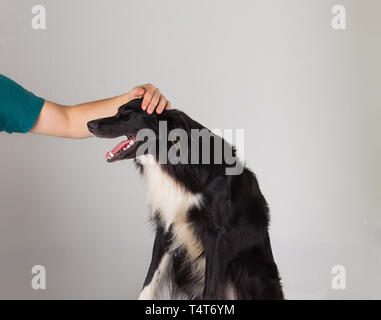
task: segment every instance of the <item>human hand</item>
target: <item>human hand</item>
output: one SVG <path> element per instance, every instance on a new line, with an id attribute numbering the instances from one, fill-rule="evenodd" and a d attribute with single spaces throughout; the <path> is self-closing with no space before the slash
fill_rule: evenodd
<path id="1" fill-rule="evenodd" d="M 133 88 L 130 92 L 131 99 L 143 98 L 142 109 L 147 111 L 147 113 L 152 114 L 155 110 L 158 114 L 162 113 L 164 109 L 171 109 L 171 102 L 162 94 L 160 90 L 151 84 L 143 84 L 145 85 L 140 85 Z"/>

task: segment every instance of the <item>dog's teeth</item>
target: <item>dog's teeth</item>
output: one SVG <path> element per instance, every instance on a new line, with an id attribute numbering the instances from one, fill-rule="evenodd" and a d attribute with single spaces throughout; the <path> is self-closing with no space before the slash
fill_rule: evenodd
<path id="1" fill-rule="evenodd" d="M 133 145 L 135 141 L 133 140 L 129 143 L 132 145 Z"/>
<path id="2" fill-rule="evenodd" d="M 124 147 L 126 148 L 123 148 L 123 152 L 124 151 L 128 148 Z"/>
<path id="3" fill-rule="evenodd" d="M 130 148 L 130 145 L 128 145 L 127 148 Z"/>
<path id="4" fill-rule="evenodd" d="M 112 156 L 113 158 L 114 154 L 110 152 L 109 154 L 111 158 Z"/>

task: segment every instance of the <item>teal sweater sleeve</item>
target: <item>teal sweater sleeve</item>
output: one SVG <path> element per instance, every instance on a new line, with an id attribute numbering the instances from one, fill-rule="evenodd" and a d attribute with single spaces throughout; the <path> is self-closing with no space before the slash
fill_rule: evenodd
<path id="1" fill-rule="evenodd" d="M 0 131 L 24 133 L 30 131 L 37 119 L 44 103 L 44 99 L 36 96 L 32 93 L 26 90 L 15 82 L 4 75 L 0 74 Z"/>

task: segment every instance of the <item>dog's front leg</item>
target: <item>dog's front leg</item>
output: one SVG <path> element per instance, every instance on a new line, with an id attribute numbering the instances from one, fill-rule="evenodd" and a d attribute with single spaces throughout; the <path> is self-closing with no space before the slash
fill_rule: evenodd
<path id="1" fill-rule="evenodd" d="M 166 253 L 167 241 L 164 229 L 161 225 L 158 225 L 152 254 L 152 258 L 150 266 L 144 283 L 143 288 L 138 298 L 140 300 L 149 300 L 154 299 L 156 290 L 163 272 L 167 265 L 168 258 Z"/>
<path id="2" fill-rule="evenodd" d="M 224 252 L 226 251 L 226 243 L 224 240 L 223 242 L 226 231 L 229 230 L 229 220 L 232 213 L 232 209 L 230 185 L 231 177 L 222 177 L 219 179 L 214 179 L 213 181 L 208 187 L 212 200 L 210 206 L 206 215 L 208 218 L 206 223 L 209 225 L 208 229 L 205 233 L 205 237 L 203 242 L 206 262 L 205 271 L 205 282 L 203 294 L 203 299 L 219 299 L 220 283 L 222 282 L 226 266 L 226 262 L 227 260 Z"/>
<path id="3" fill-rule="evenodd" d="M 203 299 L 210 300 L 214 300 L 218 298 L 219 285 L 221 281 L 222 270 L 224 262 L 222 261 L 221 250 L 221 239 L 224 232 L 221 230 L 216 233 L 213 232 L 211 235 L 209 235 L 204 246 L 206 262 L 205 271 L 205 282 L 203 294 Z"/>

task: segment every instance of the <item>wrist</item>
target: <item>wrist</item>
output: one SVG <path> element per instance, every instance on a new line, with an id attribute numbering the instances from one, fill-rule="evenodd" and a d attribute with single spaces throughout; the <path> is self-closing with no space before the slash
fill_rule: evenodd
<path id="1" fill-rule="evenodd" d="M 122 95 L 122 100 L 125 102 L 123 103 L 127 103 L 131 101 L 132 99 L 133 101 L 133 97 L 131 91 L 128 92 Z"/>

